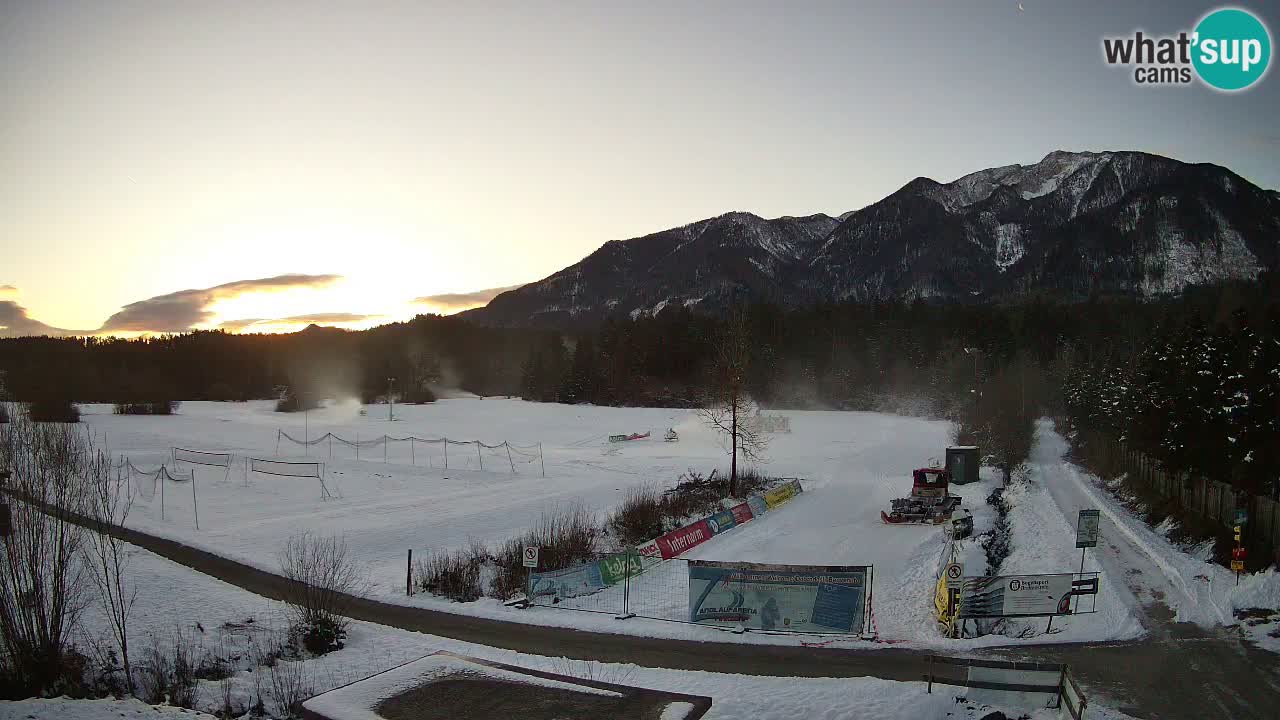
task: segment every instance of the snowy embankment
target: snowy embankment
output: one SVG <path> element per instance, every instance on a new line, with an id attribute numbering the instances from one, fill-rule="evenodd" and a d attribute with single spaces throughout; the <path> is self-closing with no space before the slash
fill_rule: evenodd
<path id="1" fill-rule="evenodd" d="M 1041 484 L 1070 527 L 1080 509 L 1097 508 L 1101 513 L 1099 548 L 1089 550 L 1087 569 L 1110 571 L 1111 583 L 1126 582 L 1128 595 L 1137 604 L 1160 602 L 1173 611 L 1175 621 L 1193 623 L 1206 628 L 1237 625 L 1236 611 L 1258 608 L 1280 610 L 1280 575 L 1274 567 L 1264 572 L 1239 577 L 1223 567 L 1204 560 L 1172 543 L 1160 529 L 1153 528 L 1131 513 L 1096 478 L 1064 460 L 1069 446 L 1048 420 L 1040 420 L 1033 462 Z M 1269 637 L 1266 632 L 1276 626 L 1244 626 L 1261 647 L 1280 652 L 1280 638 Z"/>

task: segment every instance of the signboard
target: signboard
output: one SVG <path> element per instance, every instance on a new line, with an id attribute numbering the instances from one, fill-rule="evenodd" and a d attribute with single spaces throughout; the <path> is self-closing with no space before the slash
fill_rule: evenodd
<path id="1" fill-rule="evenodd" d="M 753 519 L 754 515 L 749 504 L 745 502 L 733 507 L 730 511 L 734 517 L 735 524 L 743 524 Z"/>
<path id="2" fill-rule="evenodd" d="M 623 581 L 628 574 L 633 577 L 642 571 L 642 561 L 640 556 L 634 549 L 629 551 L 604 558 L 599 561 L 600 573 L 602 583 L 608 587 Z"/>
<path id="3" fill-rule="evenodd" d="M 1244 562 L 1240 560 L 1232 560 L 1230 564 L 1230 569 L 1234 572 L 1240 572 L 1244 571 Z"/>
<path id="4" fill-rule="evenodd" d="M 539 547 L 533 546 L 526 546 L 523 551 L 523 566 L 529 568 L 534 568 L 538 567 L 539 555 Z"/>
<path id="5" fill-rule="evenodd" d="M 783 504 L 788 501 L 801 491 L 799 483 L 792 481 L 764 493 L 763 497 L 769 509 L 775 508 Z"/>
<path id="6" fill-rule="evenodd" d="M 1076 548 L 1096 547 L 1099 533 L 1099 520 L 1100 511 L 1096 509 L 1079 510 Z"/>
<path id="7" fill-rule="evenodd" d="M 958 562 L 948 562 L 939 576 L 935 588 L 935 614 L 940 622 L 950 624 L 956 614 L 960 583 L 963 578 L 963 564 Z"/>
<path id="8" fill-rule="evenodd" d="M 657 539 L 656 542 L 664 559 L 675 557 L 709 539 L 713 534 L 709 525 L 704 519 L 673 531 Z"/>
<path id="9" fill-rule="evenodd" d="M 717 534 L 733 528 L 736 524 L 735 516 L 729 511 L 722 511 L 706 518 L 706 521 L 713 534 Z"/>
<path id="10" fill-rule="evenodd" d="M 989 576 L 966 578 L 962 580 L 958 618 L 1039 616 L 1071 614 L 1071 598 L 1073 594 L 1073 575 L 1069 574 L 1042 575 Z"/>
<path id="11" fill-rule="evenodd" d="M 561 599 L 594 593 L 606 587 L 599 563 L 589 563 L 555 571 L 530 574 L 530 593 L 533 598 L 550 597 Z"/>
<path id="12" fill-rule="evenodd" d="M 869 566 L 806 566 L 690 561 L 688 569 L 690 620 L 694 623 L 777 631 L 861 633 L 865 625 Z"/>

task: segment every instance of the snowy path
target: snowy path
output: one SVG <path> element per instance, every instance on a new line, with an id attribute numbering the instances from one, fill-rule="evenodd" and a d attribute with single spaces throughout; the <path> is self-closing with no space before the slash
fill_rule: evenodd
<path id="1" fill-rule="evenodd" d="M 1230 574 L 1182 552 L 1129 512 L 1074 465 L 1063 461 L 1068 445 L 1047 420 L 1040 421 L 1032 457 L 1032 478 L 1046 489 L 1067 522 L 1074 526 L 1080 508 L 1098 508 L 1102 516 L 1099 547 L 1088 552 L 1086 569 L 1104 572 L 1103 579 L 1124 578 L 1124 587 L 1114 588 L 1120 598 L 1140 611 L 1148 636 L 1140 641 L 1103 647 L 1084 645 L 1041 648 L 1029 653 L 1010 653 L 1014 656 L 1065 661 L 1093 688 L 1107 693 L 1114 707 L 1137 716 L 1172 717 L 1274 718 L 1280 691 L 1280 659 L 1247 643 L 1233 625 Z M 1266 582 L 1266 577 L 1249 578 L 1254 585 Z"/>

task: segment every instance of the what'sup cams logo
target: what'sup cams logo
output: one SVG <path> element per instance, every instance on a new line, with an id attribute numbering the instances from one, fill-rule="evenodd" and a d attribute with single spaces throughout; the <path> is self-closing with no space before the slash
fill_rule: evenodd
<path id="1" fill-rule="evenodd" d="M 1217 90 L 1231 92 L 1250 88 L 1260 81 L 1268 70 L 1272 45 L 1268 29 L 1261 19 L 1248 11 L 1235 8 L 1221 8 L 1204 15 L 1192 31 L 1183 31 L 1174 36 L 1152 37 L 1138 31 L 1130 36 L 1104 38 L 1102 42 L 1104 59 L 1108 65 L 1132 66 L 1134 83 L 1141 85 L 1188 85 L 1197 77 L 1208 86 Z"/>

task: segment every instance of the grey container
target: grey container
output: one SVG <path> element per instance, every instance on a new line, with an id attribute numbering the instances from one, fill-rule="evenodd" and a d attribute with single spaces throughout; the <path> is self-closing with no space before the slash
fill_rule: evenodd
<path id="1" fill-rule="evenodd" d="M 952 446 L 946 448 L 945 467 L 950 472 L 953 484 L 966 484 L 978 481 L 980 461 L 979 450 L 978 446 Z"/>

